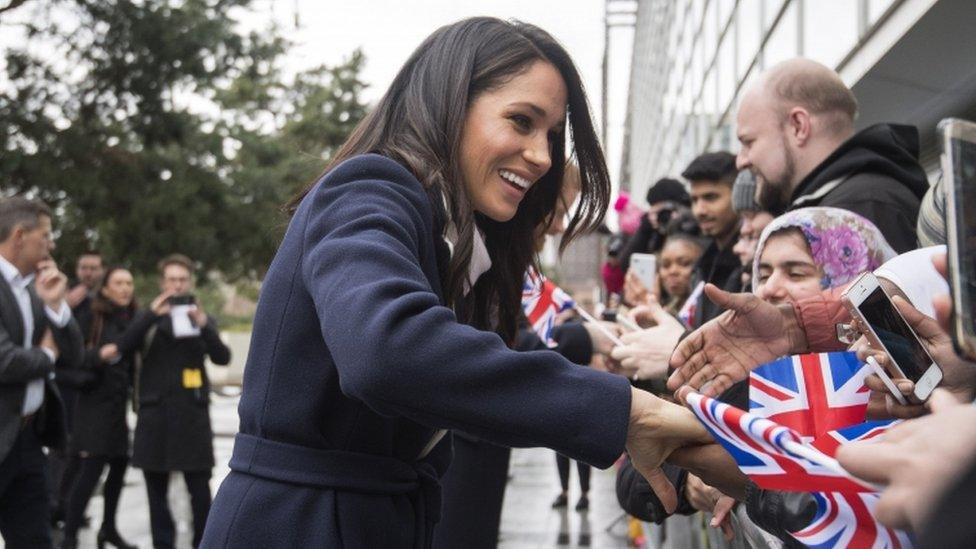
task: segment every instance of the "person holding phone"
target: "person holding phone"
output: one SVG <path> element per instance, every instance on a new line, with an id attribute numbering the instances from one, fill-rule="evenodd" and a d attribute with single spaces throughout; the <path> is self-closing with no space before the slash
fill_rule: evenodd
<path id="1" fill-rule="evenodd" d="M 137 412 L 131 464 L 143 470 L 148 496 L 153 543 L 155 547 L 174 547 L 175 527 L 167 499 L 170 472 L 181 472 L 189 490 L 193 521 L 193 546 L 200 545 L 211 502 L 209 482 L 214 464 L 213 437 L 209 414 L 210 385 L 204 364 L 207 357 L 216 365 L 228 365 L 231 351 L 221 340 L 216 323 L 192 297 L 194 264 L 188 257 L 174 253 L 159 262 L 161 294 L 155 298 L 148 309 L 137 314 L 128 329 L 118 338 L 117 346 L 119 354 L 138 353 L 141 364 L 136 373 L 134 404 Z M 180 316 L 177 307 L 186 308 Z"/>
<path id="2" fill-rule="evenodd" d="M 293 201 L 294 216 L 263 283 L 239 406 L 241 420 L 228 475 L 217 493 L 202 547 L 429 547 L 441 509 L 439 479 L 450 462 L 451 446 L 445 430 L 457 429 L 505 446 L 544 446 L 601 467 L 612 465 L 626 447 L 670 505 L 675 495 L 657 467 L 677 447 L 711 440 L 689 411 L 632 389 L 625 378 L 574 365 L 555 352 L 513 352 L 524 276 L 534 257 L 533 232 L 555 210 L 567 157 L 567 134 L 580 171 L 580 205 L 568 225 L 563 247 L 583 230 L 596 228 L 608 204 L 610 183 L 578 73 L 569 55 L 547 32 L 528 24 L 478 16 L 445 26 L 428 37 L 404 64 L 384 96 L 337 153 L 324 174 Z"/>

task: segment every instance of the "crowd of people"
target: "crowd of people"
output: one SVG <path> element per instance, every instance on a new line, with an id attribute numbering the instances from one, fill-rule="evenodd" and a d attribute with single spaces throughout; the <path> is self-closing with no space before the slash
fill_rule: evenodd
<path id="1" fill-rule="evenodd" d="M 739 152 L 704 152 L 683 168 L 679 179 L 664 177 L 649 187 L 645 206 L 617 202 L 627 234 L 613 239 L 603 271 L 609 304 L 622 320 L 582 321 L 559 304 L 558 316 L 540 325 L 521 305 L 548 282 L 537 271 L 537 256 L 547 236 L 561 236 L 561 246 L 599 225 L 610 204 L 610 181 L 576 68 L 563 47 L 537 26 L 476 17 L 438 29 L 413 53 L 383 97 L 317 180 L 292 201 L 292 220 L 261 288 L 239 410 L 241 419 L 228 474 L 211 506 L 210 471 L 214 464 L 204 358 L 226 365 L 230 357 L 214 322 L 192 297 L 194 262 L 181 255 L 160 261 L 160 295 L 145 309 L 135 304 L 132 273 L 89 252 L 77 260 L 78 285 L 72 288 L 51 259 L 53 213 L 41 203 L 17 197 L 0 200 L 0 423 L 0 532 L 9 547 L 51 547 L 51 523 L 63 524 L 63 547 L 75 547 L 90 497 L 105 469 L 103 520 L 97 542 L 129 547 L 113 524 L 128 465 L 143 469 L 154 546 L 173 547 L 174 529 L 166 497 L 170 472 L 183 472 L 193 510 L 195 547 L 488 547 L 495 546 L 511 447 L 544 446 L 557 451 L 562 488 L 553 505 L 566 507 L 571 459 L 578 462 L 582 493 L 575 508 L 586 510 L 589 465 L 607 468 L 626 455 L 617 472 L 618 502 L 634 518 L 664 524 L 672 545 L 693 546 L 702 511 L 709 515 L 709 546 L 800 546 L 797 536 L 819 513 L 815 494 L 762 488 L 747 476 L 683 402 L 693 391 L 748 410 L 750 371 L 786 355 L 854 349 L 859 360 L 891 361 L 861 338 L 839 296 L 862 273 L 874 271 L 945 373 L 929 404 L 896 402 L 876 375 L 865 378 L 870 418 L 905 418 L 873 445 L 845 444 L 836 457 L 852 474 L 885 487 L 874 514 L 885 525 L 910 530 L 921 546 L 957 546 L 972 527 L 955 518 L 969 511 L 976 450 L 975 407 L 958 405 L 976 395 L 976 364 L 957 356 L 946 333 L 945 234 L 938 222 L 944 187 L 930 186 L 919 160 L 916 128 L 882 123 L 856 132 L 857 100 L 835 72 L 808 59 L 793 59 L 770 68 L 743 95 L 735 118 Z M 630 268 L 636 253 L 656 255 L 657 277 L 650 287 Z M 132 435 L 125 419 L 130 401 L 138 417 Z M 899 391 L 911 395 L 912 382 L 896 378 Z"/>
<path id="2" fill-rule="evenodd" d="M 177 253 L 159 261 L 160 293 L 146 308 L 137 306 L 133 273 L 122 265 L 107 266 L 99 251 L 87 251 L 76 260 L 76 284 L 69 288 L 68 279 L 53 262 L 52 211 L 40 201 L 15 197 L 0 200 L 0 311 L 0 374 L 4 407 L 0 473 L 0 530 L 7 547 L 52 547 L 56 537 L 61 548 L 77 547 L 81 529 L 88 526 L 87 506 L 104 473 L 102 522 L 93 535 L 99 547 L 134 548 L 117 531 L 116 517 L 129 465 L 143 470 L 153 544 L 159 548 L 176 546 L 175 528 L 167 497 L 170 473 L 182 472 L 190 495 L 194 524 L 194 545 L 199 543 L 211 502 L 210 478 L 214 460 L 209 411 L 210 386 L 203 363 L 206 358 L 219 365 L 229 364 L 230 351 L 221 340 L 215 322 L 193 298 L 194 261 Z M 134 430 L 130 433 L 129 408 L 137 414 Z"/>

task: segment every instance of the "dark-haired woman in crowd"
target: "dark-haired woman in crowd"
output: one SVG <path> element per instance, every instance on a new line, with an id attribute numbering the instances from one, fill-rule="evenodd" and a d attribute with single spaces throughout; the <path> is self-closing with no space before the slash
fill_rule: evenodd
<path id="1" fill-rule="evenodd" d="M 122 539 L 116 528 L 115 518 L 128 460 L 129 445 L 126 412 L 132 367 L 132 355 L 119 355 L 116 342 L 128 326 L 136 309 L 132 274 L 124 268 L 114 267 L 106 272 L 101 285 L 95 293 L 89 315 L 79 316 L 78 321 L 86 340 L 86 351 L 83 367 L 93 373 L 92 380 L 80 393 L 74 408 L 75 427 L 70 450 L 78 454 L 81 460 L 79 472 L 69 495 L 62 548 L 73 548 L 77 546 L 77 532 L 81 525 L 87 505 L 106 466 L 109 470 L 103 488 L 104 508 L 102 523 L 97 535 L 99 549 L 106 543 L 119 548 L 135 548 Z"/>
<path id="2" fill-rule="evenodd" d="M 668 503 L 675 493 L 657 467 L 676 447 L 711 439 L 687 410 L 631 388 L 625 378 L 577 366 L 551 351 L 517 353 L 509 348 L 515 339 L 525 272 L 534 261 L 533 233 L 554 210 L 561 190 L 568 134 L 580 172 L 581 203 L 568 226 L 563 246 L 582 231 L 597 226 L 609 201 L 609 180 L 578 73 L 565 50 L 549 34 L 529 24 L 474 17 L 436 30 L 408 59 L 375 109 L 362 121 L 319 179 L 294 202 L 294 216 L 262 286 L 239 408 L 241 421 L 228 474 L 214 501 L 202 545 L 206 547 L 429 547 L 441 508 L 439 481 L 451 458 L 450 428 L 505 446 L 544 446 L 605 468 L 626 448 Z"/>

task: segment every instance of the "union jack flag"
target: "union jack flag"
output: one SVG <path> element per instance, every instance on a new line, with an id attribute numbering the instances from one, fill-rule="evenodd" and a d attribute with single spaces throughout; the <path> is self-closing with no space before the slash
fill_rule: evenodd
<path id="1" fill-rule="evenodd" d="M 696 393 L 690 393 L 687 398 L 688 405 L 714 436 L 730 453 L 742 471 L 762 488 L 790 491 L 811 492 L 819 509 L 810 525 L 790 535 L 810 547 L 900 548 L 913 546 L 907 533 L 882 526 L 873 518 L 873 510 L 879 496 L 870 488 L 851 477 L 838 467 L 819 465 L 793 453 L 791 444 L 803 444 L 803 437 L 793 430 Z M 842 443 L 873 438 L 884 432 L 894 422 L 870 422 L 826 433 L 815 440 L 811 446 L 820 450 L 822 455 L 818 463 L 831 463 L 836 448 Z"/>
<path id="2" fill-rule="evenodd" d="M 833 461 L 827 455 L 822 463 L 813 463 L 793 452 L 794 445 L 804 445 L 804 440 L 800 433 L 774 422 L 697 393 L 690 393 L 687 399 L 688 406 L 718 441 L 733 457 L 741 470 L 760 487 L 773 490 L 806 492 L 815 491 L 861 492 L 874 489 L 856 480 L 837 466 L 829 467 L 822 464 Z"/>
<path id="3" fill-rule="evenodd" d="M 800 531 L 790 533 L 800 542 L 811 547 L 886 547 L 897 548 L 912 547 L 912 540 L 906 532 L 889 528 L 877 523 L 874 517 L 874 510 L 880 495 L 874 492 L 850 493 L 821 492 L 812 494 L 817 504 L 817 513 L 810 525 Z M 872 440 L 900 421 L 894 420 L 868 422 L 829 432 L 817 438 L 812 445 L 833 458 L 838 447 L 846 442 Z"/>
<path id="4" fill-rule="evenodd" d="M 874 510 L 879 498 L 877 493 L 843 494 L 842 493 L 812 493 L 817 503 L 818 510 L 812 523 L 801 531 L 790 533 L 793 537 L 808 547 L 821 548 L 847 547 L 858 548 L 909 548 L 913 546 L 912 538 L 905 532 L 883 526 L 874 519 Z"/>
<path id="5" fill-rule="evenodd" d="M 870 390 L 864 385 L 864 378 L 871 373 L 870 367 L 859 362 L 854 352 L 834 352 L 828 353 L 799 355 L 782 358 L 757 368 L 750 373 L 750 412 L 791 429 L 808 438 L 816 437 L 826 432 L 864 422 Z"/>
<path id="6" fill-rule="evenodd" d="M 575 307 L 575 302 L 568 294 L 534 269 L 530 267 L 526 273 L 522 295 L 522 308 L 532 328 L 540 338 L 548 347 L 556 347 L 556 342 L 552 339 L 551 335 L 557 315 L 562 312 Z"/>

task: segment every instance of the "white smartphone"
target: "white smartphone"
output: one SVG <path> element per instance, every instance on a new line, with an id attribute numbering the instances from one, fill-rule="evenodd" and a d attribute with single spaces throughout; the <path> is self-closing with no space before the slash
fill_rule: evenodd
<path id="1" fill-rule="evenodd" d="M 925 402 L 944 377 L 942 370 L 929 354 L 914 332 L 891 301 L 874 274 L 869 272 L 860 276 L 848 289 L 842 299 L 853 315 L 863 322 L 870 332 L 866 335 L 873 346 L 882 350 L 888 355 L 890 368 L 895 377 L 906 378 L 915 384 L 913 396 L 918 402 Z"/>
<path id="2" fill-rule="evenodd" d="M 657 275 L 656 270 L 656 256 L 652 254 L 642 253 L 632 253 L 630 261 L 630 270 L 634 272 L 637 277 L 649 292 L 654 290 Z"/>
<path id="3" fill-rule="evenodd" d="M 946 193 L 946 218 L 949 284 L 953 300 L 952 331 L 953 342 L 958 352 L 972 359 L 976 359 L 976 275 L 976 123 L 955 119 L 945 119 L 938 126 L 943 145 L 942 164 L 944 189 Z"/>

